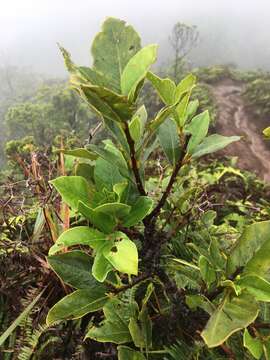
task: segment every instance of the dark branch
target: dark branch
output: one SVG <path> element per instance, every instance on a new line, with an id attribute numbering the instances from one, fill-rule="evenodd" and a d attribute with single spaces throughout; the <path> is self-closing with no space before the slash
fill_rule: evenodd
<path id="1" fill-rule="evenodd" d="M 152 278 L 152 276 L 147 273 L 147 274 L 139 276 L 131 283 L 123 286 L 117 289 L 115 289 L 113 290 L 114 294 L 118 294 L 122 292 L 132 288 L 138 284 Z"/>
<path id="2" fill-rule="evenodd" d="M 137 187 L 138 190 L 141 195 L 145 196 L 147 195 L 144 189 L 144 187 L 140 176 L 137 162 L 136 158 L 135 145 L 134 141 L 131 136 L 130 133 L 128 126 L 128 124 L 127 123 L 124 130 L 129 147 L 130 151 L 130 156 L 131 160 L 132 170 L 134 174 Z"/>
<path id="3" fill-rule="evenodd" d="M 153 210 L 145 219 L 145 223 L 149 223 L 152 219 L 157 217 L 158 216 L 168 197 L 169 196 L 177 176 L 181 168 L 184 164 L 184 160 L 186 153 L 184 149 L 174 169 L 166 189 L 165 190 L 162 196 L 157 205 Z"/>

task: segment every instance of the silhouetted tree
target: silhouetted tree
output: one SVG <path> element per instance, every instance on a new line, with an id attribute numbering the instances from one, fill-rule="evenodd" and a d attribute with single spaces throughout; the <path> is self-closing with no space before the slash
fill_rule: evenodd
<path id="1" fill-rule="evenodd" d="M 192 49 L 197 46 L 199 37 L 199 33 L 196 26 L 190 26 L 183 23 L 177 22 L 172 29 L 172 33 L 169 39 L 174 52 L 173 75 L 175 79 L 178 77 L 180 68 L 183 64 L 185 58 Z"/>

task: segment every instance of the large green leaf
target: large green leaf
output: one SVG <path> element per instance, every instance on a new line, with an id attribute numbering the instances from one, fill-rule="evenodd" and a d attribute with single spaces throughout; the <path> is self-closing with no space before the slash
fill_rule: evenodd
<path id="1" fill-rule="evenodd" d="M 156 61 L 157 51 L 157 45 L 152 44 L 143 48 L 136 53 L 129 61 L 125 67 L 122 74 L 121 79 L 121 85 L 122 93 L 128 96 L 132 101 L 138 85 L 145 77 L 151 65 Z"/>
<path id="2" fill-rule="evenodd" d="M 64 320 L 77 319 L 82 317 L 88 313 L 96 311 L 101 309 L 105 305 L 108 300 L 108 298 L 103 290 L 98 288 L 99 289 L 80 289 L 64 297 L 51 308 L 47 316 L 46 322 L 49 326 L 58 321 Z"/>
<path id="3" fill-rule="evenodd" d="M 113 121 L 121 122 L 126 121 L 131 118 L 133 113 L 135 109 L 133 105 L 129 103 L 127 97 L 119 95 L 108 89 L 103 87 L 93 85 L 85 84 L 87 85 L 81 84 L 75 87 L 80 94 L 94 111 L 103 118 L 107 118 Z"/>
<path id="4" fill-rule="evenodd" d="M 104 214 L 112 216 L 118 218 L 122 218 L 128 215 L 131 209 L 131 206 L 121 203 L 116 202 L 112 203 L 109 203 L 103 204 L 95 208 L 94 207 L 95 212 Z"/>
<path id="5" fill-rule="evenodd" d="M 125 304 L 117 299 L 113 299 L 106 303 L 103 309 L 105 317 L 104 322 L 100 326 L 91 328 L 86 335 L 86 338 L 90 338 L 100 342 L 110 342 L 118 344 L 126 343 L 132 341 L 132 339 L 128 327 L 129 319 L 136 313 L 136 309 L 135 304 Z"/>
<path id="6" fill-rule="evenodd" d="M 85 245 L 90 246 L 95 249 L 100 243 L 106 241 L 107 235 L 106 235 L 95 229 L 90 228 L 86 226 L 78 226 L 73 228 L 72 228 L 65 231 L 60 235 L 55 244 L 51 247 L 49 251 L 49 255 L 52 255 L 64 248 L 76 245 Z"/>
<path id="7" fill-rule="evenodd" d="M 193 151 L 192 157 L 194 158 L 198 158 L 204 155 L 212 153 L 222 149 L 228 145 L 236 141 L 237 141 L 241 140 L 239 136 L 234 136 L 226 137 L 221 135 L 215 134 L 214 134 L 207 137 L 203 140 L 201 144 L 198 145 Z"/>
<path id="8" fill-rule="evenodd" d="M 201 255 L 199 258 L 199 266 L 202 278 L 209 287 L 216 279 L 216 275 L 215 271 L 205 256 Z"/>
<path id="9" fill-rule="evenodd" d="M 258 315 L 259 311 L 258 305 L 255 301 L 253 296 L 243 292 L 240 296 L 236 297 L 229 293 L 222 302 L 220 306 L 217 308 L 208 321 L 206 326 L 201 335 L 208 347 L 212 348 L 220 345 L 224 342 L 234 333 L 246 327 L 255 320 Z"/>
<path id="10" fill-rule="evenodd" d="M 227 269 L 228 275 L 232 274 L 237 268 L 245 267 L 245 272 L 250 272 L 262 277 L 264 277 L 267 273 L 269 278 L 270 262 L 270 221 L 265 221 L 256 223 L 247 226 L 243 233 L 237 241 L 233 249 L 232 250 L 228 260 L 228 267 Z"/>
<path id="11" fill-rule="evenodd" d="M 112 140 L 107 140 L 102 142 L 106 143 L 105 144 L 105 148 L 102 148 L 93 144 L 89 145 L 88 146 L 88 147 L 91 151 L 95 153 L 103 159 L 108 162 L 119 170 L 120 174 L 126 178 L 130 178 L 131 176 L 130 172 L 129 172 L 127 163 L 124 157 L 121 152 L 111 141 Z"/>
<path id="12" fill-rule="evenodd" d="M 48 257 L 47 260 L 50 266 L 57 275 L 67 284 L 77 289 L 92 288 L 102 287 L 93 277 L 91 273 L 93 263 L 93 259 L 88 255 L 84 252 L 77 250 L 51 256 Z"/>
<path id="13" fill-rule="evenodd" d="M 113 188 L 115 184 L 119 183 L 124 181 L 125 179 L 120 173 L 118 167 L 113 164 L 101 158 L 99 158 L 96 162 L 96 164 L 94 172 L 95 183 L 98 191 L 101 191 L 104 187 L 113 192 Z"/>
<path id="14" fill-rule="evenodd" d="M 131 26 L 127 26 L 124 21 L 113 18 L 108 18 L 103 24 L 101 32 L 96 35 L 91 49 L 94 62 L 93 63 L 94 69 L 103 74 L 107 80 L 107 87 L 111 88 L 119 93 L 121 90 L 121 75 L 127 63 L 140 49 L 140 39 L 137 33 Z"/>
<path id="15" fill-rule="evenodd" d="M 90 186 L 87 181 L 84 177 L 78 176 L 61 176 L 49 182 L 56 188 L 56 189 L 60 194 L 64 202 L 66 202 L 69 206 L 75 210 L 79 209 L 78 208 L 78 201 L 80 200 L 87 204 L 91 203 L 92 193 Z"/>
<path id="16" fill-rule="evenodd" d="M 209 113 L 207 110 L 200 114 L 199 114 L 192 119 L 186 130 L 187 131 L 192 135 L 188 143 L 187 150 L 188 154 L 192 154 L 194 150 L 202 141 L 206 136 L 207 135 L 210 121 Z"/>
<path id="17" fill-rule="evenodd" d="M 103 254 L 103 251 L 104 247 L 97 252 L 94 259 L 94 263 L 92 269 L 92 273 L 96 280 L 97 280 L 100 282 L 104 282 L 107 277 L 108 273 L 112 271 L 113 269 L 113 267 L 111 263 L 107 260 Z M 110 248 L 112 245 L 112 244 L 108 244 Z"/>
<path id="18" fill-rule="evenodd" d="M 162 79 L 153 73 L 152 72 L 148 72 L 147 74 L 147 78 L 152 84 L 158 93 L 163 102 L 167 105 L 173 105 L 175 102 L 175 94 L 176 86 L 174 82 L 170 79 L 168 78 Z"/>
<path id="19" fill-rule="evenodd" d="M 71 57 L 68 51 L 63 48 L 64 47 L 59 46 L 59 48 L 63 56 L 65 63 L 66 67 L 70 74 L 70 81 L 72 85 L 77 86 L 80 84 L 85 83 L 83 84 L 88 83 L 101 86 L 106 86 L 108 82 L 106 78 L 103 75 L 88 67 L 86 67 L 76 66 L 71 59 Z"/>
<path id="20" fill-rule="evenodd" d="M 147 112 L 145 107 L 144 105 L 140 107 L 133 116 L 129 124 L 129 129 L 132 139 L 136 142 L 137 142 L 142 138 L 145 126 L 147 119 Z"/>
<path id="21" fill-rule="evenodd" d="M 190 74 L 185 77 L 185 78 L 181 80 L 179 84 L 177 85 L 175 93 L 175 103 L 178 103 L 183 94 L 187 93 L 191 93 L 192 90 L 195 85 L 196 81 L 196 77 L 192 74 Z"/>
<path id="22" fill-rule="evenodd" d="M 129 128 L 130 134 L 135 143 L 139 141 L 142 135 L 142 130 L 141 132 L 142 127 L 140 119 L 138 116 L 134 116 L 136 117 L 133 117 L 129 124 Z"/>
<path id="23" fill-rule="evenodd" d="M 256 275 L 251 274 L 249 275 L 245 275 L 236 281 L 236 285 L 240 286 L 241 289 L 244 289 L 248 291 L 257 301 L 270 302 L 270 283 L 264 279 Z"/>
<path id="24" fill-rule="evenodd" d="M 126 346 L 118 346 L 118 359 L 121 360 L 146 360 L 145 356 L 141 353 L 133 349 Z"/>
<path id="25" fill-rule="evenodd" d="M 190 93 L 186 93 L 179 102 L 176 107 L 174 116 L 179 127 L 182 129 L 187 119 L 187 114 L 190 97 Z"/>
<path id="26" fill-rule="evenodd" d="M 150 198 L 146 196 L 140 196 L 132 207 L 130 213 L 127 215 L 123 224 L 126 227 L 130 227 L 135 225 L 146 217 L 151 211 L 153 207 L 153 200 Z"/>
<path id="27" fill-rule="evenodd" d="M 138 253 L 136 245 L 123 233 L 119 232 L 114 234 L 114 240 L 115 238 L 114 246 L 109 249 L 108 248 L 102 253 L 105 257 L 113 266 L 117 270 L 123 273 L 126 273 L 132 275 L 138 275 Z"/>
<path id="28" fill-rule="evenodd" d="M 103 212 L 98 212 L 91 208 L 85 204 L 83 202 L 79 201 L 78 206 L 78 210 L 85 218 L 89 219 L 92 224 L 96 227 L 103 232 L 107 234 L 113 232 L 113 230 L 117 224 L 116 220 L 114 217 L 107 214 L 101 213 Z"/>
<path id="29" fill-rule="evenodd" d="M 94 166 L 84 162 L 80 162 L 76 164 L 75 169 L 75 175 L 78 176 L 84 177 L 90 184 L 93 184 L 94 182 Z M 78 206 L 79 208 L 79 205 Z"/>
<path id="30" fill-rule="evenodd" d="M 170 119 L 168 119 L 160 125 L 158 129 L 158 135 L 159 141 L 164 152 L 167 158 L 172 165 L 175 166 L 180 156 L 181 151 L 180 146 L 179 138 L 178 136 L 177 127 L 174 121 Z"/>
<path id="31" fill-rule="evenodd" d="M 65 154 L 76 157 L 81 158 L 92 160 L 95 160 L 97 157 L 97 155 L 91 152 L 84 148 L 76 148 L 78 149 L 65 150 L 61 150 L 61 152 L 63 152 Z"/>
<path id="32" fill-rule="evenodd" d="M 263 353 L 263 345 L 260 339 L 256 338 L 253 338 L 249 333 L 247 329 L 245 329 L 243 339 L 243 346 L 247 348 L 254 358 L 258 360 L 262 358 L 261 357 Z"/>

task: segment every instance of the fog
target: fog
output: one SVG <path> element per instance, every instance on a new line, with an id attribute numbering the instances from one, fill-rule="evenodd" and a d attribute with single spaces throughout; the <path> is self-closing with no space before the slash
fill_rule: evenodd
<path id="1" fill-rule="evenodd" d="M 105 17 L 112 16 L 121 18 L 132 24 L 142 36 L 143 43 L 159 43 L 159 64 L 166 64 L 169 60 L 171 52 L 168 37 L 174 24 L 178 21 L 197 26 L 200 33 L 200 43 L 191 56 L 192 63 L 196 65 L 207 65 L 225 63 L 233 63 L 242 68 L 257 68 L 270 69 L 270 48 L 269 44 L 270 24 L 270 0 L 259 0 L 255 1 L 247 0 L 165 0 L 98 0 L 0 0 L 1 9 L 0 18 L 0 61 L 8 64 L 30 68 L 37 72 L 55 76 L 63 76 L 65 72 L 56 44 L 58 42 L 71 52 L 75 62 L 86 65 L 90 62 L 89 50 L 91 41 Z"/>

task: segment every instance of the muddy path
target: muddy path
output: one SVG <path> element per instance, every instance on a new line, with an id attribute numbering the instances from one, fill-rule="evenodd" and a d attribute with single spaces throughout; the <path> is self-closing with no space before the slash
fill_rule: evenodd
<path id="1" fill-rule="evenodd" d="M 225 80 L 211 87 L 214 96 L 218 105 L 219 113 L 215 128 L 217 132 L 225 136 L 238 135 L 242 136 L 242 139 L 238 142 L 232 144 L 226 148 L 223 153 L 230 156 L 238 156 L 238 166 L 243 169 L 256 173 L 260 178 L 270 183 L 270 148 L 268 148 L 262 136 L 261 130 L 262 126 L 257 126 L 256 121 L 249 112 L 241 96 L 243 85 L 234 82 L 230 80 Z"/>

